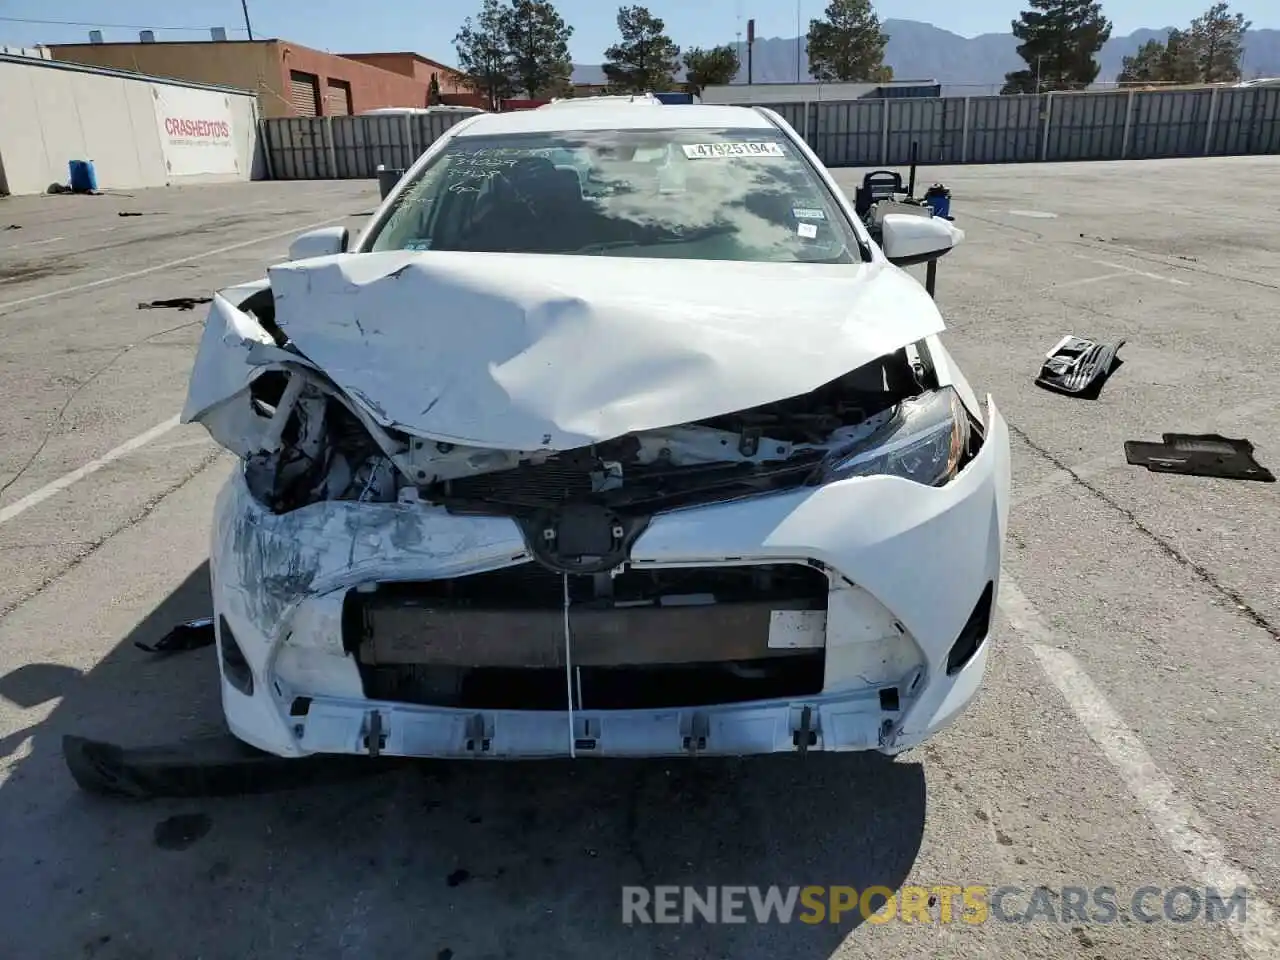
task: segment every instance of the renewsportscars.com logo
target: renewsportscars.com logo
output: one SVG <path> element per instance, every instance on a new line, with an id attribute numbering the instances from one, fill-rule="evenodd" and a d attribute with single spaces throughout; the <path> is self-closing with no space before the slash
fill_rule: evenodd
<path id="1" fill-rule="evenodd" d="M 988 922 L 1019 923 L 1047 922 L 1099 924 L 1220 922 L 1232 919 L 1244 923 L 1247 913 L 1248 890 L 1240 886 L 1227 895 L 1213 888 L 1142 886 L 1125 895 L 1112 886 L 1065 886 L 1060 888 L 974 885 L 904 886 L 896 891 L 886 887 L 816 886 L 622 887 L 622 917 L 624 924 L 759 923 L 839 924 L 856 918 L 876 925 L 890 922 L 983 924 Z"/>

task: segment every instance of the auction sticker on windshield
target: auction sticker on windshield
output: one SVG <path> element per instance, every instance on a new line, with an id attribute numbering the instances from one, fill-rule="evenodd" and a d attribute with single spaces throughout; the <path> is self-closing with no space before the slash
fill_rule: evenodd
<path id="1" fill-rule="evenodd" d="M 690 159 L 726 158 L 739 157 L 784 157 L 785 155 L 781 145 L 775 142 L 722 142 L 703 144 L 686 144 L 682 145 L 685 156 Z"/>

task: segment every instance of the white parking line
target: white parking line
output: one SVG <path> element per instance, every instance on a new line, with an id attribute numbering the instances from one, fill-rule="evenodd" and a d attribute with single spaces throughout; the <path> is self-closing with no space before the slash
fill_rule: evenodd
<path id="1" fill-rule="evenodd" d="M 0 302 L 0 311 L 13 307 L 56 297 L 147 275 L 198 260 L 219 255 L 300 232 L 339 222 L 349 217 L 339 216 L 308 224 L 295 226 L 285 230 L 176 259 L 135 271 L 87 282 L 10 301 Z"/>
<path id="2" fill-rule="evenodd" d="M 1080 259 L 1126 273 L 1176 285 L 1189 285 L 1188 282 L 1169 276 L 1152 273 L 1110 261 L 1092 258 L 1081 255 L 1075 255 L 1077 259 Z"/>
<path id="3" fill-rule="evenodd" d="M 1078 286 L 1087 285 L 1111 279 L 1131 276 L 1130 272 L 1115 272 L 1052 284 L 1052 289 L 1059 289 Z"/>
<path id="4" fill-rule="evenodd" d="M 171 430 L 179 424 L 179 416 L 176 415 L 129 440 L 95 459 L 47 484 L 9 505 L 0 509 L 0 526 L 69 487 L 76 482 L 140 448 Z"/>
<path id="5" fill-rule="evenodd" d="M 1002 576 L 998 606 L 1033 653 L 1043 672 L 1064 698 L 1074 715 L 1117 772 L 1167 844 L 1181 857 L 1198 881 L 1228 897 L 1239 887 L 1249 891 L 1243 920 L 1227 924 L 1249 958 L 1274 960 L 1280 953 L 1280 928 L 1268 903 L 1254 893 L 1258 888 L 1250 877 L 1230 864 L 1221 843 L 1211 833 L 1199 814 L 1157 766 L 1135 732 L 1131 731 L 1071 654 L 1055 646 L 1053 633 L 1027 598 L 1007 574 Z"/>
<path id="6" fill-rule="evenodd" d="M 62 235 L 43 239 L 10 244 L 0 246 L 0 250 L 19 250 L 27 247 L 36 246 L 60 241 L 66 239 Z"/>

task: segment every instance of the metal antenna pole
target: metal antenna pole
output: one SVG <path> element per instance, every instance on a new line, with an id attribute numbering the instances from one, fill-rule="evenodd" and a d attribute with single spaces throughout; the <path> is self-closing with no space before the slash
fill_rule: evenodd
<path id="1" fill-rule="evenodd" d="M 801 77 L 802 41 L 803 34 L 802 27 L 801 4 L 801 0 L 797 0 L 796 5 L 796 23 L 797 27 L 796 50 L 796 82 L 801 83 Z"/>
<path id="2" fill-rule="evenodd" d="M 248 38 L 251 42 L 254 39 L 247 4 L 247 0 L 241 0 L 242 8 L 246 25 L 246 29 L 248 34 Z"/>
<path id="3" fill-rule="evenodd" d="M 570 595 L 568 575 L 562 576 L 563 588 L 563 616 L 564 648 L 568 718 L 568 737 L 569 755 L 571 759 L 576 759 L 576 745 L 574 707 L 574 685 L 575 673 L 572 662 L 572 648 L 570 614 Z"/>

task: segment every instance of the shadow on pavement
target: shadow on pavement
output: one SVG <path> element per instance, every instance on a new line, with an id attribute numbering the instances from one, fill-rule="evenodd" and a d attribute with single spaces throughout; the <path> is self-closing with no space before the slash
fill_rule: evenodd
<path id="1" fill-rule="evenodd" d="M 623 886 L 901 886 L 919 852 L 926 809 L 926 783 L 919 764 L 855 755 L 683 761 L 423 762 L 394 767 L 374 776 L 264 794 L 208 799 L 133 801 L 100 798 L 78 791 L 62 760 L 61 739 L 71 733 L 137 747 L 218 733 L 222 729 L 212 649 L 157 658 L 133 647 L 210 610 L 207 564 L 201 566 L 104 659 L 84 676 L 66 668 L 32 665 L 0 679 L 0 695 L 22 705 L 63 697 L 48 719 L 9 740 L 16 764 L 0 789 L 0 886 L 10 892 L 7 913 L 24 921 L 6 934 L 6 952 L 19 957 L 201 958 L 492 957 L 828 957 L 856 924 L 854 911 L 835 923 L 756 924 L 748 900 L 746 924 L 624 925 Z"/>

